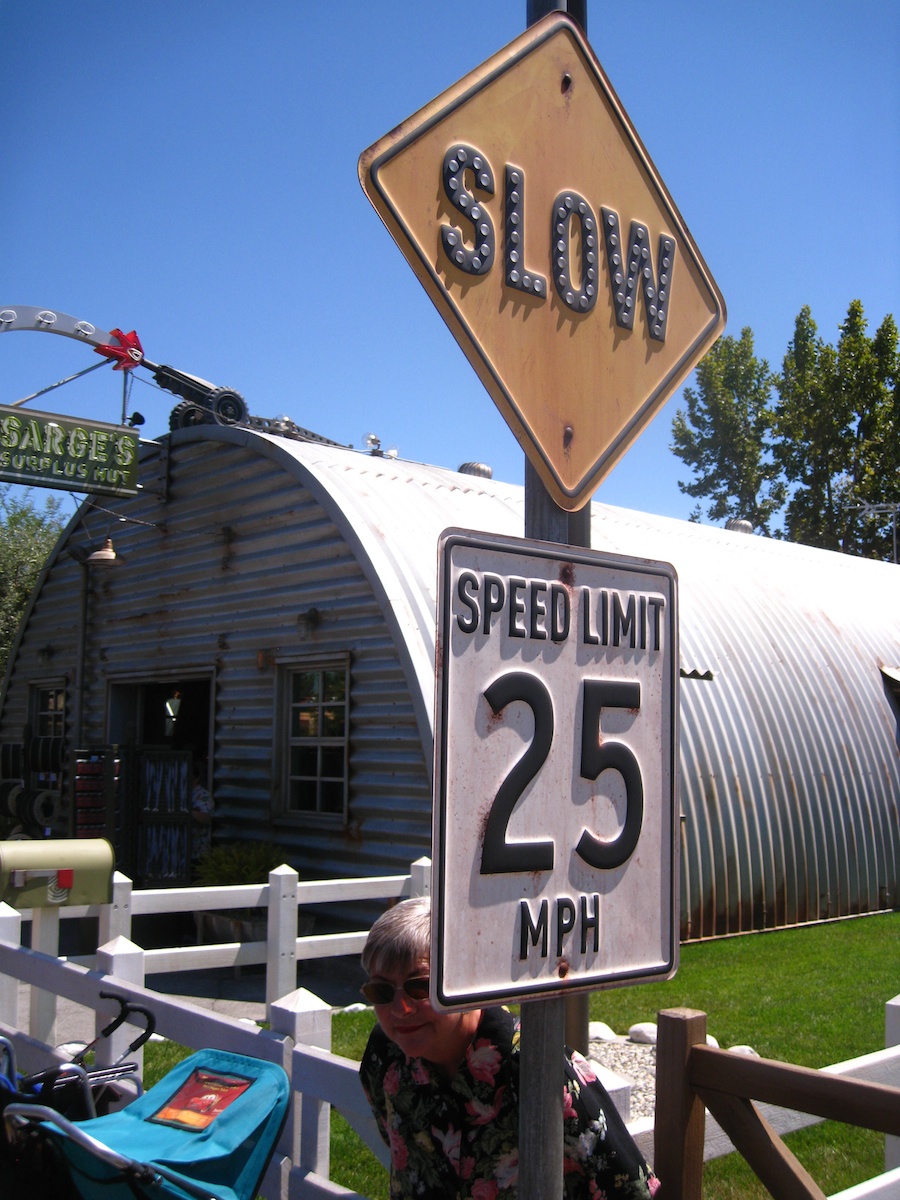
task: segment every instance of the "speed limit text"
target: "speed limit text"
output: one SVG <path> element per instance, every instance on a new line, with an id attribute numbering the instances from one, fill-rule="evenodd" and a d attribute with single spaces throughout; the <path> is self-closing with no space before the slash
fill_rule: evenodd
<path id="1" fill-rule="evenodd" d="M 467 570 L 460 573 L 457 580 L 454 618 L 458 628 L 464 634 L 490 634 L 494 631 L 512 638 L 560 643 L 575 635 L 585 645 L 660 652 L 662 648 L 662 635 L 665 600 L 661 595 L 601 588 L 573 587 L 570 583 Z"/>

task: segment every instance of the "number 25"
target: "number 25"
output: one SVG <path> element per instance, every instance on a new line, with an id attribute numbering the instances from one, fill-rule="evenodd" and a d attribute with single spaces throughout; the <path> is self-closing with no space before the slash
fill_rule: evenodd
<path id="1" fill-rule="evenodd" d="M 491 806 L 485 827 L 480 874 L 523 873 L 553 869 L 555 846 L 553 840 L 510 844 L 506 839 L 507 827 L 516 803 L 544 763 L 552 745 L 555 723 L 551 693 L 536 675 L 515 670 L 499 677 L 483 693 L 494 714 L 498 715 L 510 704 L 518 700 L 530 706 L 534 719 L 534 734 L 529 746 L 504 779 Z M 587 679 L 582 686 L 582 728 L 580 776 L 593 781 L 606 769 L 618 770 L 625 784 L 626 810 L 624 825 L 616 837 L 605 842 L 584 828 L 575 851 L 591 867 L 608 871 L 624 864 L 635 850 L 641 833 L 643 813 L 643 785 L 639 762 L 627 744 L 615 741 L 600 741 L 600 716 L 603 708 L 640 709 L 640 682 Z"/>

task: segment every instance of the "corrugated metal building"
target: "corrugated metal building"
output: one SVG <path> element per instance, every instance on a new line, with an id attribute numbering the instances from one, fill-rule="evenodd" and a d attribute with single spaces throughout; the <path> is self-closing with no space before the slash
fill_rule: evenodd
<path id="1" fill-rule="evenodd" d="M 95 833 L 104 820 L 115 834 L 124 868 L 159 879 L 179 871 L 146 867 L 149 830 L 186 819 L 160 782 L 167 769 L 183 769 L 188 751 L 203 764 L 216 802 L 216 840 L 272 839 L 305 877 L 395 872 L 430 847 L 436 538 L 447 526 L 522 534 L 523 489 L 477 477 L 239 427 L 203 425 L 181 430 L 144 447 L 141 496 L 123 500 L 89 499 L 68 526 L 36 590 L 9 665 L 0 718 L 3 761 L 0 807 L 37 807 L 35 818 L 59 832 Z M 900 857 L 898 703 L 900 688 L 900 574 L 896 567 L 594 504 L 592 546 L 673 563 L 679 575 L 681 628 L 682 938 L 687 939 L 785 925 L 896 906 Z M 111 533 L 117 557 L 114 566 L 93 566 L 85 557 Z M 106 809 L 91 808 L 91 771 L 102 777 Z"/>

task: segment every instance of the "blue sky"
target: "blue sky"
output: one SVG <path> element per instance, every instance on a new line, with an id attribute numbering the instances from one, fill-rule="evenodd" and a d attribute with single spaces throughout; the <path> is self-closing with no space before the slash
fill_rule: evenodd
<path id="1" fill-rule="evenodd" d="M 109 328 L 137 329 L 148 358 L 235 388 L 258 416 L 286 413 L 299 424 L 356 447 L 371 430 L 403 457 L 453 467 L 470 458 L 490 462 L 497 478 L 521 481 L 523 453 L 358 185 L 357 160 L 363 150 L 524 30 L 526 0 L 459 0 L 452 6 L 396 0 L 274 0 L 252 5 L 234 0 L 156 0 L 150 5 L 0 0 L 0 249 L 0 306 L 40 304 Z M 761 0 L 729 5 L 704 0 L 588 0 L 589 39 L 726 298 L 729 334 L 752 327 L 760 355 L 779 365 L 801 306 L 809 304 L 821 334 L 833 342 L 851 299 L 861 299 L 873 330 L 888 311 L 900 318 L 900 10 L 895 0 Z M 669 450 L 677 393 L 596 493 L 601 501 L 686 518 L 694 503 L 677 489 L 687 471 Z M 93 354 L 68 339 L 16 332 L 0 339 L 0 402 L 9 403 L 93 363 Z M 42 398 L 31 407 L 115 422 L 122 409 L 121 375 L 105 368 Z M 145 415 L 144 437 L 164 433 L 176 397 L 146 385 L 150 374 L 139 369 L 129 405 Z"/>

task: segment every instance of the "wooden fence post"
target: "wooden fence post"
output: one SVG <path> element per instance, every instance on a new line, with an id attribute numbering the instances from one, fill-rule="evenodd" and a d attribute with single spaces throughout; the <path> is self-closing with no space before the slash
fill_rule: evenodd
<path id="1" fill-rule="evenodd" d="M 144 950 L 123 936 L 117 936 L 97 949 L 97 966 L 101 972 L 125 983 L 136 984 L 143 987 L 145 981 Z M 96 1063 L 100 1067 L 110 1066 L 123 1056 L 140 1027 L 126 1023 L 98 1043 L 95 1052 Z M 99 1037 L 102 1030 L 109 1021 L 109 1015 L 97 1012 L 95 1019 L 95 1037 Z M 143 1072 L 143 1046 L 131 1055 L 129 1060 L 137 1063 L 139 1077 Z"/>
<path id="2" fill-rule="evenodd" d="M 19 980 L 0 973 L 0 1023 L 12 1028 L 18 1028 L 18 1006 Z M 17 946 L 21 944 L 21 928 L 22 918 L 20 913 L 5 902 L 0 902 L 0 940 Z"/>
<path id="3" fill-rule="evenodd" d="M 661 1182 L 661 1194 L 668 1200 L 701 1200 L 704 1150 L 705 1110 L 702 1102 L 691 1089 L 688 1074 L 688 1061 L 692 1046 L 706 1043 L 707 1022 L 705 1013 L 685 1008 L 662 1010 L 658 1015 L 654 1168 Z"/>
<path id="4" fill-rule="evenodd" d="M 270 1009 L 274 1002 L 294 991 L 297 983 L 297 953 L 298 919 L 297 886 L 299 877 L 297 871 L 283 863 L 271 871 L 268 878 L 266 1002 Z"/>

